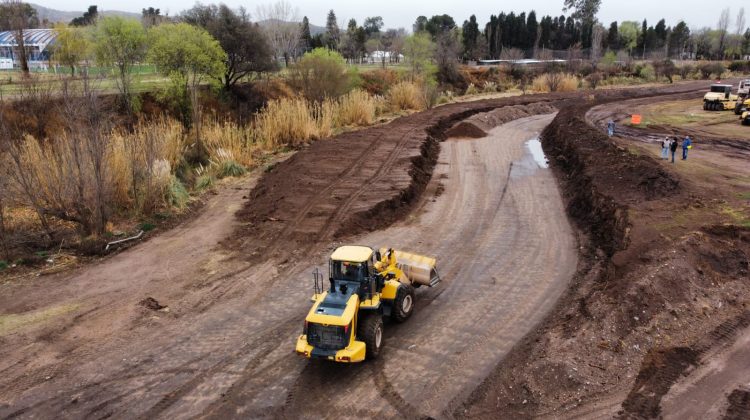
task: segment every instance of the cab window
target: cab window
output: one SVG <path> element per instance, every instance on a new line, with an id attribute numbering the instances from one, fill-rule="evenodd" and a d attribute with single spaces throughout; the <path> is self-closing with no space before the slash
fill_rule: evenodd
<path id="1" fill-rule="evenodd" d="M 357 263 L 342 261 L 333 261 L 332 263 L 331 272 L 332 278 L 338 280 L 357 281 L 361 281 L 368 277 L 367 268 L 367 263 Z"/>

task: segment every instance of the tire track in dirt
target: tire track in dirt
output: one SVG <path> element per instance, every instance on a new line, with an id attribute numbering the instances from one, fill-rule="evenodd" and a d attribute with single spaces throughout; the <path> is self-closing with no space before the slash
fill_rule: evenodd
<path id="1" fill-rule="evenodd" d="M 160 412 L 161 416 L 184 416 L 202 412 L 217 399 L 217 393 L 230 388 L 237 381 L 247 381 L 236 389 L 246 386 L 252 388 L 263 382 L 275 390 L 288 389 L 300 371 L 306 368 L 302 361 L 289 359 L 289 346 L 293 345 L 293 335 L 271 339 L 273 349 L 260 365 L 248 364 L 254 353 L 231 353 L 244 343 L 260 341 L 264 327 L 289 324 L 291 331 L 295 322 L 299 322 L 307 309 L 308 290 L 299 288 L 300 282 L 307 280 L 283 267 L 279 270 L 270 263 L 262 267 L 253 266 L 237 275 L 221 280 L 200 313 L 183 313 L 177 318 L 167 318 L 114 337 L 111 342 L 94 344 L 77 360 L 63 357 L 60 363 L 76 366 L 77 370 L 67 370 L 48 381 L 39 380 L 35 387 L 19 387 L 2 396 L 9 402 L 8 409 L 35 406 L 26 415 L 49 414 L 73 416 L 100 405 L 102 401 L 119 401 L 103 408 L 127 417 L 137 417 L 195 376 L 215 366 L 218 361 L 235 356 L 240 357 L 225 364 L 229 373 L 220 369 L 213 375 L 207 375 L 196 387 L 184 386 L 179 399 Z M 579 94 L 567 94 L 485 101 L 480 103 L 451 105 L 403 119 L 379 134 L 391 136 L 388 145 L 393 144 L 393 134 L 402 135 L 405 128 L 427 127 L 430 135 L 450 122 L 483 109 L 490 109 L 506 104 L 519 104 L 551 99 L 574 98 Z M 426 306 L 417 308 L 438 313 L 436 308 L 459 296 L 454 289 L 420 290 Z M 276 395 L 266 393 L 261 400 L 243 401 L 245 412 L 261 412 L 265 409 L 282 405 L 287 392 L 282 392 L 279 400 Z M 379 199 L 398 197 L 408 183 L 409 162 L 394 167 L 407 183 L 389 182 L 387 186 L 379 185 L 377 193 L 392 190 Z M 68 403 L 66 389 L 81 389 L 81 384 L 104 383 L 112 383 L 87 395 L 72 408 Z M 416 327 L 394 326 L 389 337 L 394 355 L 408 348 L 407 342 L 399 334 L 413 332 Z M 404 400 L 413 404 L 413 398 L 403 392 L 403 378 L 391 376 L 393 371 L 382 371 L 387 382 L 381 383 L 385 389 L 392 386 Z M 429 136 L 416 133 L 403 152 L 414 158 Z M 416 190 L 416 195 L 409 196 L 384 223 L 390 223 L 406 211 L 421 191 Z M 144 374 L 136 377 L 120 376 L 124 358 L 141 361 L 136 366 L 127 368 Z M 463 258 L 454 254 L 454 250 L 443 249 L 440 259 L 457 265 Z M 362 377 L 349 376 L 353 370 L 342 373 L 343 379 L 350 380 L 353 387 L 361 386 Z M 362 131 L 359 143 L 369 144 L 376 129 Z M 304 266 L 295 264 L 298 259 L 310 261 L 318 256 L 296 255 L 292 260 L 292 268 Z M 309 146 L 315 153 L 325 149 L 326 140 Z M 233 282 L 234 286 L 222 294 L 217 294 L 223 284 Z M 480 281 L 475 279 L 461 284 L 468 289 Z M 188 369 L 176 370 L 190 360 L 196 360 Z M 460 271 L 449 268 L 448 274 L 458 278 Z M 273 368 L 267 364 L 280 361 L 286 365 Z M 444 357 L 440 352 L 425 349 L 426 353 Z M 460 304 L 466 305 L 473 296 L 468 294 Z M 476 268 L 472 275 L 483 276 L 483 271 Z M 224 296 L 212 304 L 208 301 L 215 296 Z M 327 147 L 331 150 L 337 143 L 333 139 Z M 280 164 L 284 172 L 293 166 Z M 173 377 L 162 377 L 172 371 L 177 372 Z M 6 407 L 0 407 L 0 415 L 7 412 Z M 47 401 L 44 405 L 34 406 L 38 401 Z M 242 366 L 254 371 L 243 373 Z M 303 207 L 310 200 L 301 200 Z M 419 245 L 414 238 L 413 246 Z M 258 377 L 246 378 L 261 373 Z"/>
<path id="2" fill-rule="evenodd" d="M 357 401 L 360 406 L 381 407 L 376 416 L 417 418 L 446 415 L 452 405 L 451 399 L 472 390 L 469 384 L 482 378 L 481 369 L 477 370 L 476 358 L 489 361 L 501 356 L 496 351 L 498 340 L 510 340 L 522 325 L 533 323 L 531 313 L 555 299 L 542 293 L 537 295 L 546 304 L 541 304 L 527 293 L 528 282 L 534 281 L 535 287 L 543 289 L 533 269 L 523 269 L 542 257 L 533 246 L 517 246 L 525 240 L 525 231 L 531 221 L 518 224 L 519 218 L 545 209 L 530 203 L 533 172 L 514 179 L 511 162 L 524 157 L 523 142 L 535 136 L 508 128 L 513 134 L 494 138 L 496 142 L 512 141 L 516 146 L 498 160 L 485 148 L 493 146 L 491 141 L 480 147 L 467 140 L 447 141 L 436 168 L 436 174 L 447 173 L 446 188 L 435 204 L 425 206 L 422 220 L 397 225 L 391 229 L 366 236 L 356 242 L 381 244 L 390 241 L 410 249 L 429 249 L 429 253 L 437 255 L 445 281 L 436 289 L 419 289 L 415 315 L 406 324 L 386 326 L 385 349 L 379 361 L 332 374 L 329 369 L 305 368 L 292 388 L 282 417 L 329 417 L 351 415 L 350 406 L 344 401 Z M 521 128 L 528 124 L 541 128 L 552 116 L 516 121 Z M 513 309 L 487 296 L 504 295 L 517 302 Z M 492 257 L 504 246 L 515 249 L 498 260 Z M 467 316 L 480 320 L 481 326 L 467 322 Z M 443 366 L 437 374 L 425 366 Z M 301 388 L 307 391 L 304 399 L 297 395 Z M 571 255 L 575 254 L 573 248 L 562 245 Z M 482 293 L 486 287 L 495 287 L 491 293 Z M 555 187 L 550 174 L 550 183 L 545 188 Z M 553 233 L 547 246 L 556 240 Z M 562 204 L 556 208 L 563 213 Z M 498 278 L 496 273 L 507 273 Z"/>

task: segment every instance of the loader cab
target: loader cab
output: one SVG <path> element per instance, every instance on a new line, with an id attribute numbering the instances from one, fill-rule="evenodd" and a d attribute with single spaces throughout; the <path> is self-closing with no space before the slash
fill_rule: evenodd
<path id="1" fill-rule="evenodd" d="M 377 276 L 374 269 L 375 257 L 375 253 L 370 247 L 364 246 L 343 246 L 336 249 L 331 256 L 329 264 L 329 279 L 332 292 L 341 292 L 354 287 L 362 299 L 379 292 L 383 288 L 382 279 Z"/>

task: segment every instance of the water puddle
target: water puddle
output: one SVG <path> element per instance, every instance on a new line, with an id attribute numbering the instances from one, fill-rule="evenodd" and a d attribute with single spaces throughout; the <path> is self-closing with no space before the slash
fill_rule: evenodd
<path id="1" fill-rule="evenodd" d="M 535 139 L 528 140 L 525 144 L 527 148 L 530 152 L 533 158 L 536 162 L 540 168 L 548 168 L 549 164 L 547 159 L 543 151 L 541 143 L 539 139 L 535 137 Z"/>
<path id="2" fill-rule="evenodd" d="M 510 174 L 511 178 L 515 179 L 526 176 L 532 175 L 541 168 L 548 168 L 549 166 L 548 161 L 542 149 L 541 142 L 536 138 L 524 142 L 527 151 L 522 158 L 512 163 Z"/>

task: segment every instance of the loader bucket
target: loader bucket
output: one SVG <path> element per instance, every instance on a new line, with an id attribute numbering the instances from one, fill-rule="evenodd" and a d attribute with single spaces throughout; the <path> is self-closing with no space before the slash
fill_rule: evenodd
<path id="1" fill-rule="evenodd" d="M 441 280 L 436 268 L 436 259 L 429 257 L 398 250 L 394 250 L 396 261 L 398 268 L 402 270 L 411 283 L 432 287 L 438 284 Z M 387 252 L 387 248 L 381 248 L 380 251 L 383 255 Z"/>

